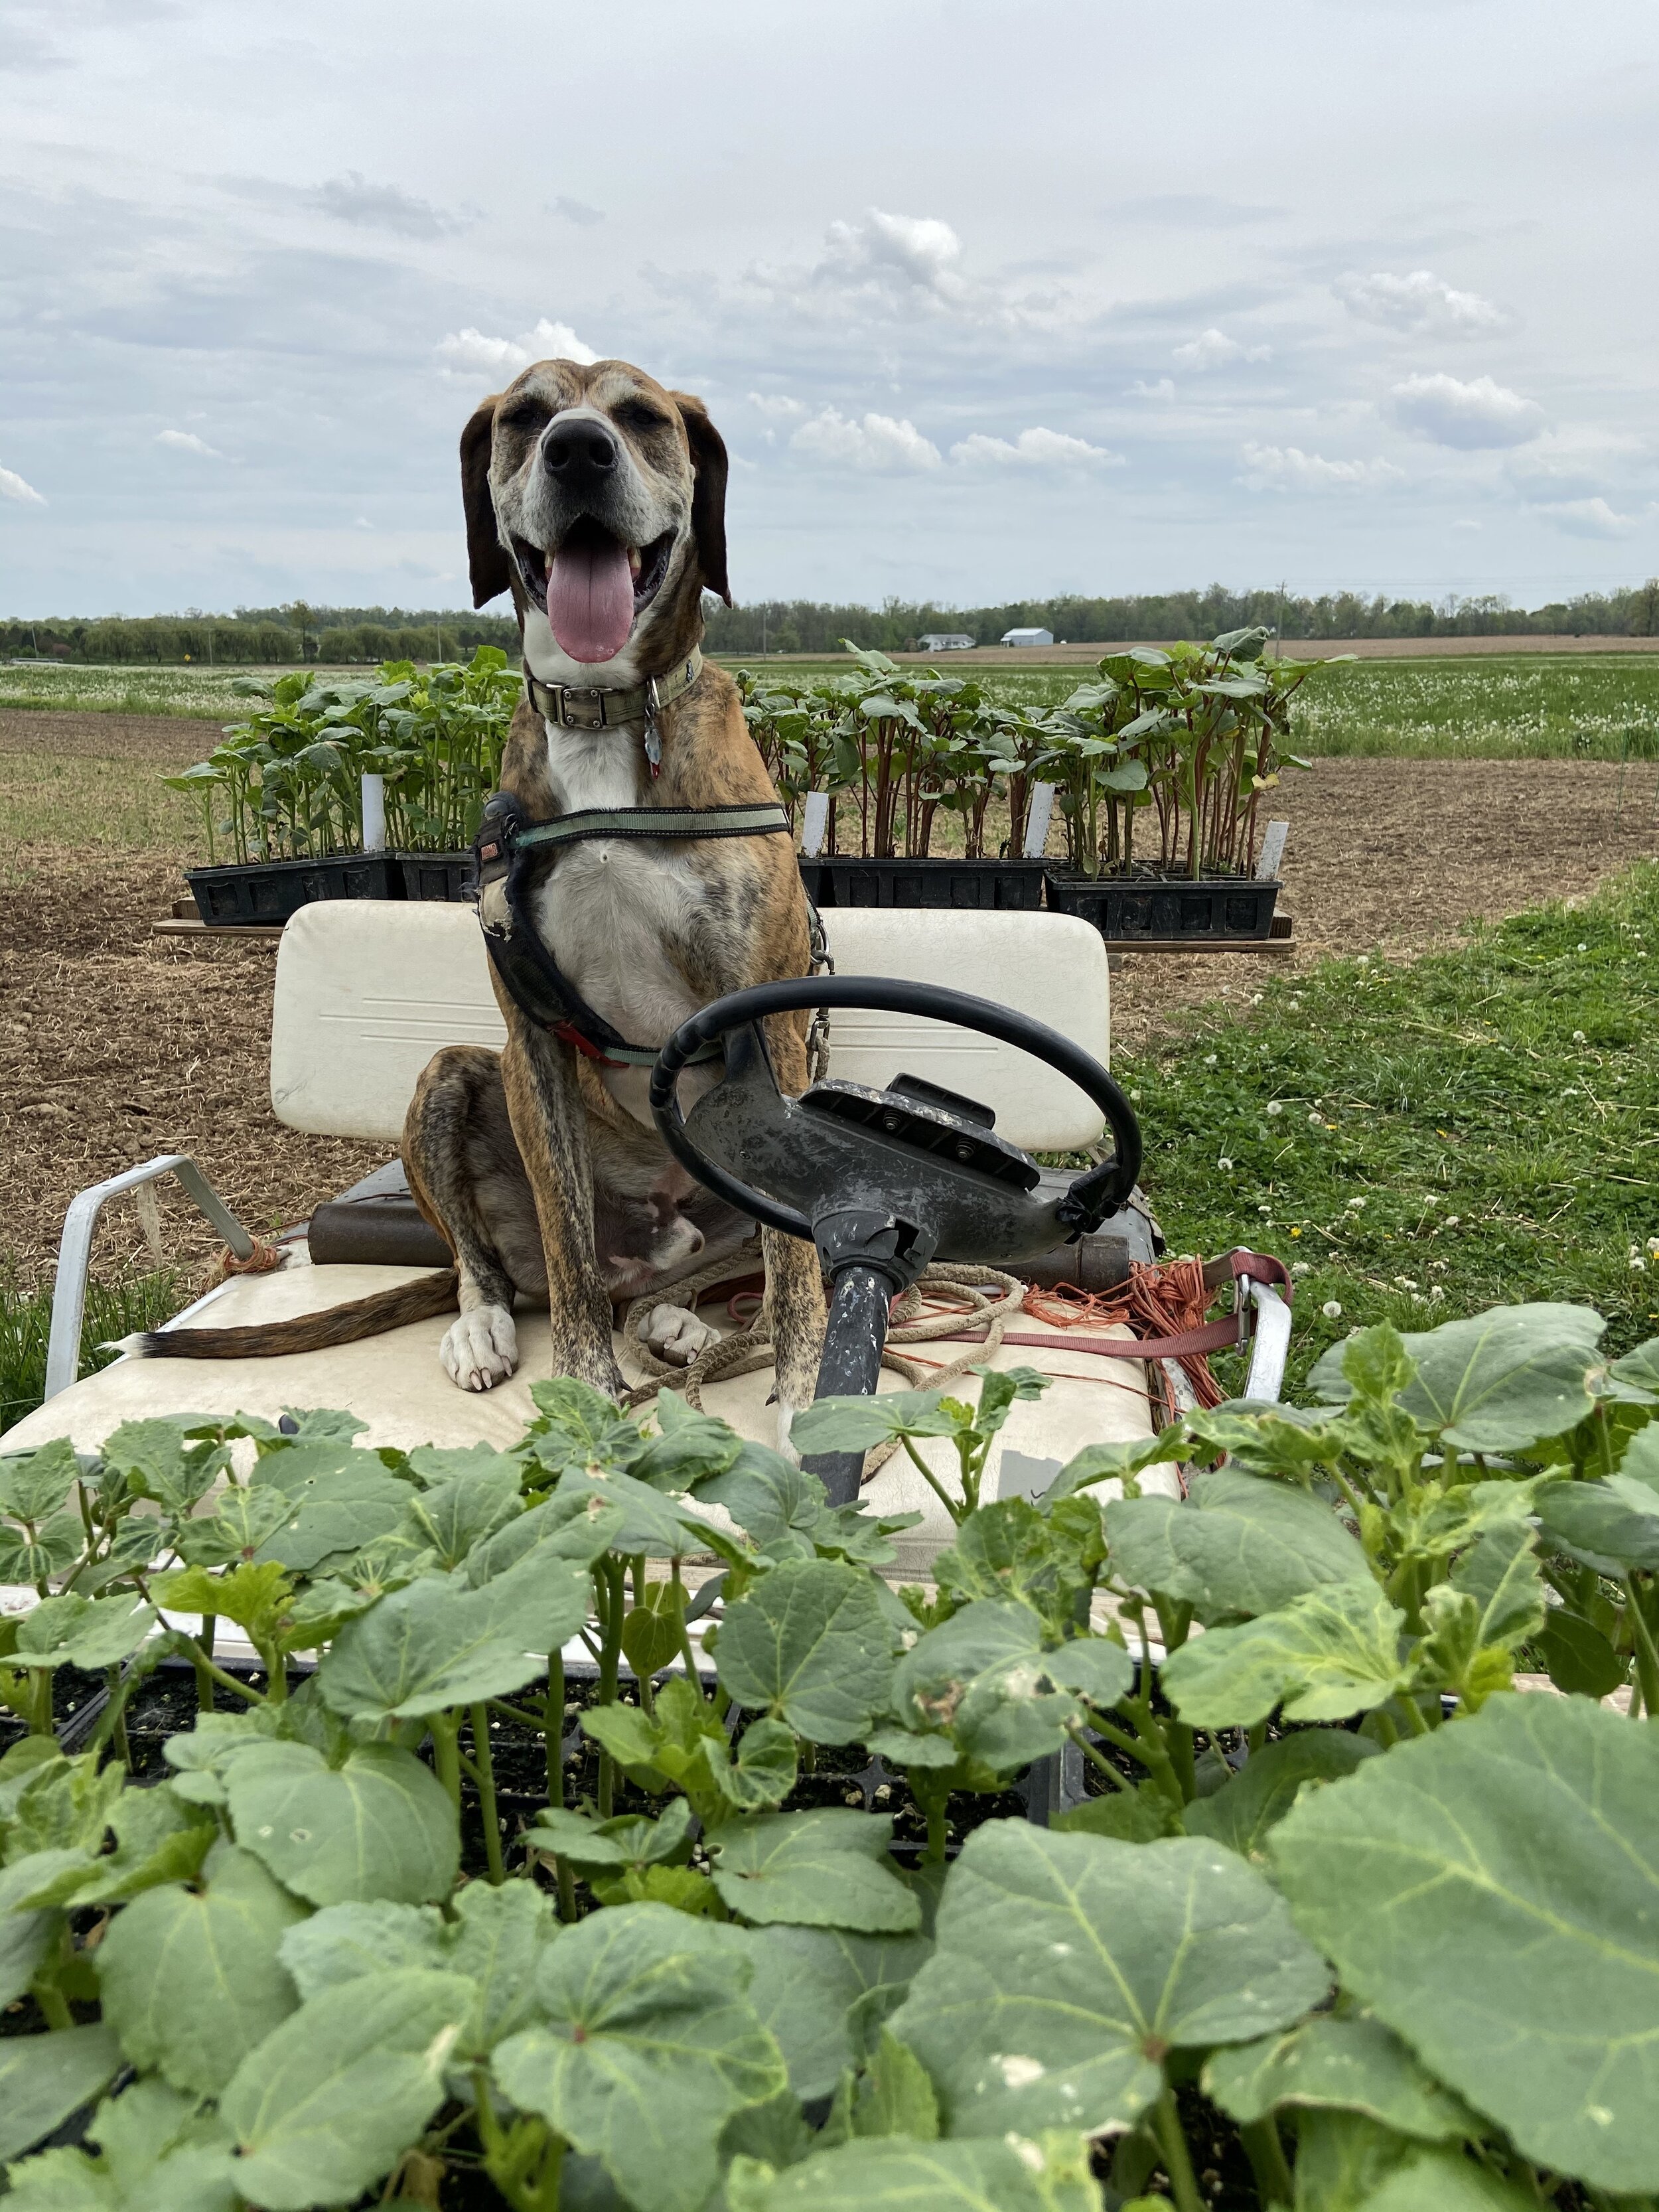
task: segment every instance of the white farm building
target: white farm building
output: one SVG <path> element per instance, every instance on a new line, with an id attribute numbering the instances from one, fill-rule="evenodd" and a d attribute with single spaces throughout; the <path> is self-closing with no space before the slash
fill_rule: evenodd
<path id="1" fill-rule="evenodd" d="M 1000 641 L 1005 647 L 1017 647 L 1052 646 L 1054 641 L 1054 634 L 1048 629 L 1042 628 L 1014 628 L 1004 633 Z"/>
<path id="2" fill-rule="evenodd" d="M 919 644 L 921 651 L 928 653 L 972 649 L 976 641 L 968 635 L 960 633 L 927 633 L 920 636 Z"/>

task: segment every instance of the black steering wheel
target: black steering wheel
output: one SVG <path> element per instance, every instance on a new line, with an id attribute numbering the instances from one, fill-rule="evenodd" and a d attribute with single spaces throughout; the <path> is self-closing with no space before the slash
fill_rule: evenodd
<path id="1" fill-rule="evenodd" d="M 1140 1130 L 1129 1103 L 1103 1066 L 1053 1029 L 984 1000 L 943 988 L 880 977 L 823 976 L 764 984 L 722 997 L 683 1024 L 662 1048 L 652 1072 L 648 1097 L 659 1132 L 678 1162 L 718 1198 L 773 1229 L 814 1243 L 833 1291 L 817 1397 L 875 1390 L 892 1295 L 912 1284 L 932 1259 L 1015 1263 L 1095 1229 L 1132 1194 L 1143 1158 Z M 1113 1158 L 1081 1173 L 1060 1194 L 1042 1191 L 1042 1170 L 1030 1155 L 995 1134 L 994 1110 L 919 1078 L 899 1074 L 883 1091 L 846 1081 L 819 1080 L 796 1100 L 781 1094 L 758 1024 L 770 1016 L 818 1007 L 885 1012 L 945 1022 L 1015 1045 L 1072 1080 L 1101 1109 L 1115 1140 Z M 724 1038 L 726 1075 L 684 1115 L 678 1097 L 678 1076 L 699 1049 Z M 856 1498 L 863 1455 L 840 1453 L 808 1461 L 838 1504 Z"/>

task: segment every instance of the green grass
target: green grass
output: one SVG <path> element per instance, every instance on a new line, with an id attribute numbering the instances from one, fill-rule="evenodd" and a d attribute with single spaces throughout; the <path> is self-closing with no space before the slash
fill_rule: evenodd
<path id="1" fill-rule="evenodd" d="M 1614 1350 L 1659 1334 L 1659 866 L 1643 864 L 1579 908 L 1552 906 L 1479 931 L 1468 946 L 1406 964 L 1336 959 L 1196 1012 L 1176 1042 L 1141 1057 L 1119 1055 L 1115 1071 L 1136 1102 L 1147 1145 L 1142 1182 L 1173 1250 L 1215 1254 L 1241 1242 L 1273 1252 L 1297 1266 L 1293 1384 L 1326 1346 L 1355 1327 L 1385 1319 L 1413 1330 L 1498 1304 L 1547 1299 L 1589 1304 L 1607 1316 Z"/>
<path id="2" fill-rule="evenodd" d="M 267 681 L 285 671 L 235 666 L 217 669 L 197 665 L 146 668 L 82 665 L 44 666 L 0 666 L 0 708 L 202 718 L 223 723 L 246 715 L 247 702 L 229 689 L 237 678 L 253 677 Z"/>
<path id="3" fill-rule="evenodd" d="M 42 1402 L 52 1298 L 50 1291 L 22 1291 L 9 1273 L 0 1275 L 0 1433 L 13 1425 Z M 108 1364 L 114 1355 L 98 1347 L 139 1329 L 155 1327 L 181 1309 L 189 1296 L 179 1275 L 173 1270 L 162 1270 L 121 1279 L 113 1284 L 88 1283 L 79 1370 L 84 1375 Z"/>
<path id="4" fill-rule="evenodd" d="M 21 844 L 88 844 L 126 854 L 193 854 L 202 842 L 200 808 L 184 795 L 164 787 L 162 763 L 73 755 L 0 753 L 0 876 L 7 871 L 11 848 Z"/>

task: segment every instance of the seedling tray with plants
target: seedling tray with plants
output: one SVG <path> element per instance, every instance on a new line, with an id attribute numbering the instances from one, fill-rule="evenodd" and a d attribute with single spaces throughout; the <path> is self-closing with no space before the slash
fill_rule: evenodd
<path id="1" fill-rule="evenodd" d="M 246 721 L 229 726 L 209 758 L 166 782 L 199 801 L 209 865 L 186 872 L 202 919 L 209 927 L 283 921 L 315 898 L 356 897 L 459 900 L 466 895 L 471 844 L 484 801 L 498 785 L 507 732 L 521 686 L 499 648 L 480 647 L 468 665 L 437 664 L 422 672 L 411 662 L 385 663 L 370 680 L 333 681 L 289 674 L 270 686 L 248 677 L 230 686 L 255 702 Z M 374 779 L 383 803 L 384 848 L 365 851 L 364 778 Z"/>
<path id="2" fill-rule="evenodd" d="M 534 1385 L 538 1417 L 512 1448 L 368 1449 L 349 1414 L 139 1420 L 80 1457 L 63 1441 L 0 1459 L 6 1571 L 39 1597 L 0 1624 L 0 1693 L 30 1729 L 0 1756 L 0 1950 L 9 2012 L 0 2142 L 17 2212 L 129 2204 L 319 2209 L 375 2203 L 793 2212 L 966 2201 L 1012 2212 L 1117 2212 L 1135 2201 L 1243 2212 L 1654 2212 L 1659 2165 L 1659 1917 L 1652 1911 L 1659 1767 L 1659 1341 L 1611 1359 L 1594 1312 L 1555 1304 L 1502 1310 L 1413 1336 L 1368 1328 L 1325 1355 L 1304 1407 L 1220 1406 L 1141 1441 L 1087 1447 L 1035 1498 L 978 1501 L 994 1436 L 1036 1375 L 987 1374 L 970 1399 L 927 1390 L 819 1402 L 794 1431 L 807 1454 L 951 1439 L 953 1538 L 923 1589 L 891 1587 L 893 1524 L 828 1501 L 816 1478 L 668 1395 L 636 1419 L 572 1380 Z M 71 1669 L 110 1691 L 83 1738 L 65 1746 L 40 1685 Z M 1054 1759 L 1091 1779 L 1045 1827 L 1019 1812 Z M 719 1574 L 697 1662 L 687 1561 Z M 1139 1493 L 1139 1473 L 1176 1459 L 1192 1470 L 1185 1498 Z M 234 1624 L 259 1666 L 228 1664 L 217 1624 Z M 162 1626 L 157 1607 L 203 1619 L 198 1636 Z"/>
<path id="3" fill-rule="evenodd" d="M 1054 708 L 994 702 L 972 678 L 902 670 L 881 654 L 853 649 L 856 672 L 810 683 L 738 671 L 750 731 L 803 836 L 802 874 L 818 904 L 1027 908 L 1046 904 L 1091 921 L 1110 939 L 1267 938 L 1279 884 L 1255 878 L 1261 799 L 1278 785 L 1283 764 L 1308 765 L 1286 748 L 1292 696 L 1322 664 L 1263 659 L 1267 633 L 1256 628 L 1166 649 L 1143 646 L 1102 659 L 1092 678 Z M 1057 820 L 1065 853 L 1047 862 L 1019 857 L 1054 842 L 1042 825 Z M 1006 811 L 1009 831 L 1000 854 L 992 838 Z"/>

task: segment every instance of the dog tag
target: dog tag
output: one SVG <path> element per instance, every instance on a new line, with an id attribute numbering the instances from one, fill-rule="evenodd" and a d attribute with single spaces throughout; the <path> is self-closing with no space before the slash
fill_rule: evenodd
<path id="1" fill-rule="evenodd" d="M 654 719 L 647 720 L 644 739 L 644 750 L 653 779 L 659 773 L 662 751 L 660 734 Z"/>

